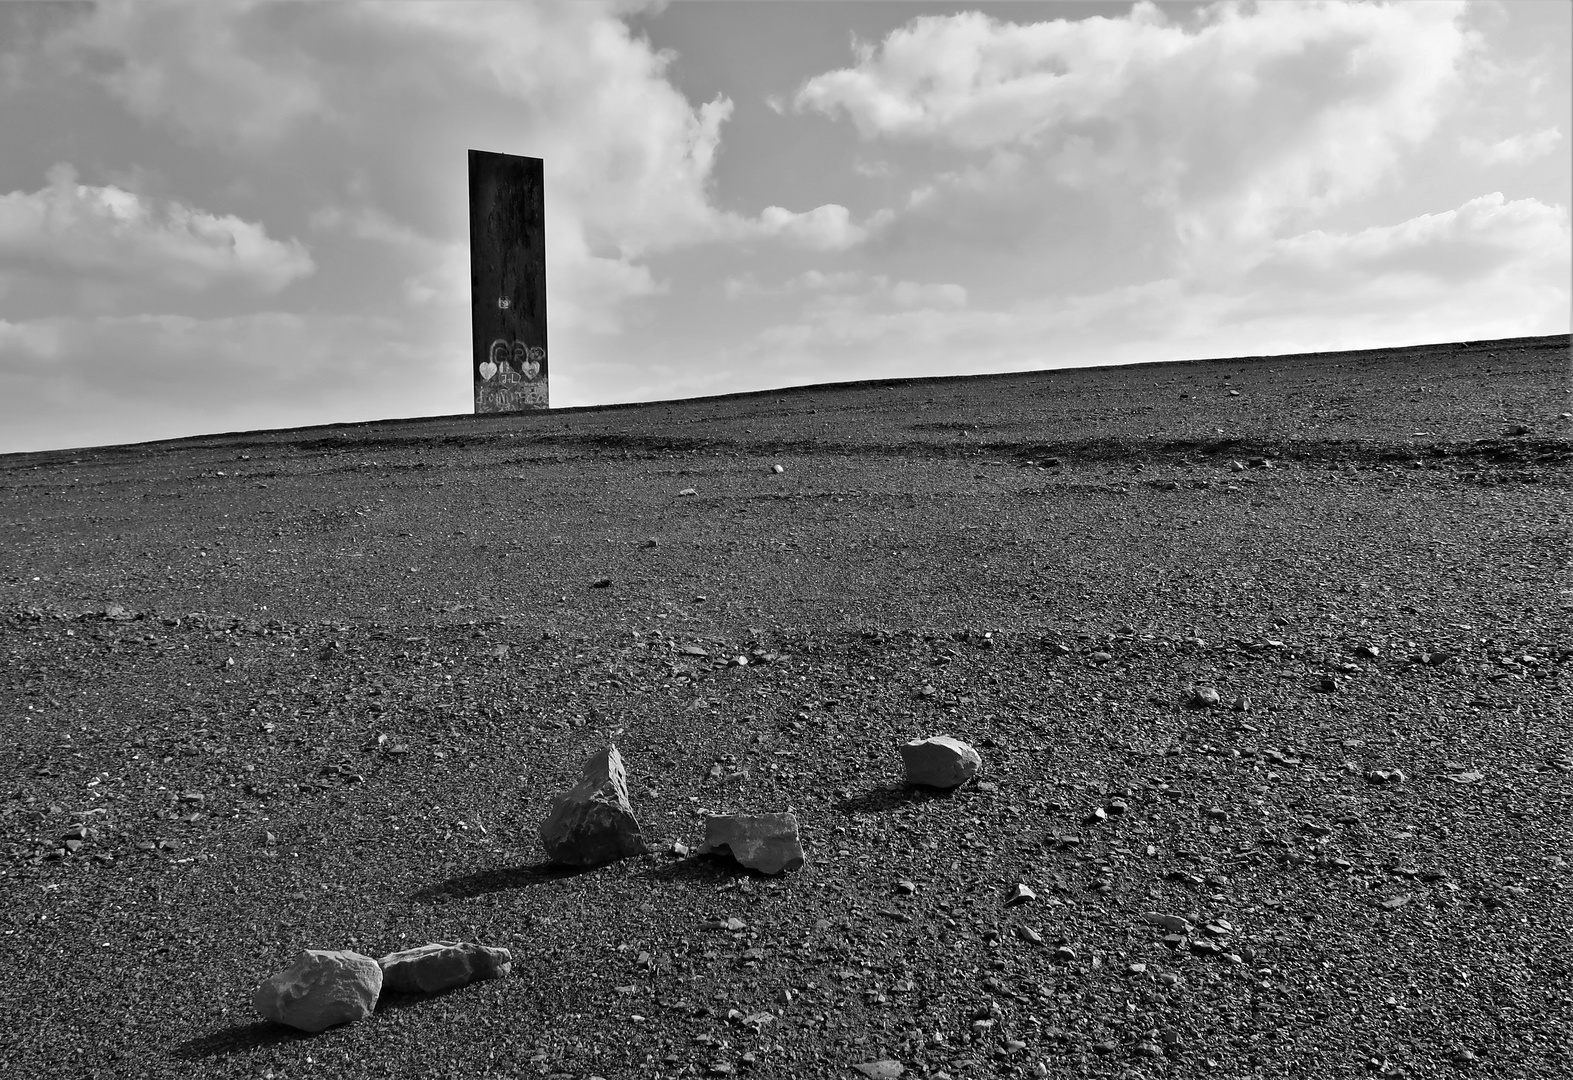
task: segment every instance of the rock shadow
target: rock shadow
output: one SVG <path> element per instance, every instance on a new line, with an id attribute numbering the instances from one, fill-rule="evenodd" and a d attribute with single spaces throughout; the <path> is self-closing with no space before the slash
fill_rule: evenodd
<path id="1" fill-rule="evenodd" d="M 495 892 L 529 888 L 580 875 L 599 868 L 567 866 L 551 863 L 539 863 L 526 866 L 495 868 L 451 878 L 419 890 L 412 895 L 413 900 L 428 902 L 441 902 L 452 899 L 467 899 Z"/>
<path id="2" fill-rule="evenodd" d="M 180 1060 L 191 1062 L 226 1056 L 265 1047 L 312 1038 L 308 1033 L 269 1021 L 259 1020 L 243 1024 L 234 1024 L 215 1032 L 189 1039 L 173 1049 L 172 1056 Z"/>
<path id="3" fill-rule="evenodd" d="M 844 814 L 871 813 L 886 813 L 900 810 L 912 805 L 938 800 L 952 800 L 965 791 L 965 786 L 952 789 L 941 789 L 900 782 L 855 793 L 834 803 L 833 809 Z"/>
<path id="4" fill-rule="evenodd" d="M 665 859 L 644 871 L 642 876 L 654 881 L 706 884 L 716 884 L 739 877 L 769 877 L 740 865 L 726 853 L 700 855 L 696 854 L 681 858 Z"/>

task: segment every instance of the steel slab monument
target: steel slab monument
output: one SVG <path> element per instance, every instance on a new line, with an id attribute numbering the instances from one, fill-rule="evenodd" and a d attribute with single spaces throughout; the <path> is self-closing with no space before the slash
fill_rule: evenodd
<path id="1" fill-rule="evenodd" d="M 472 280 L 472 351 L 476 414 L 549 408 L 544 218 L 543 159 L 472 150 L 468 151 Z"/>

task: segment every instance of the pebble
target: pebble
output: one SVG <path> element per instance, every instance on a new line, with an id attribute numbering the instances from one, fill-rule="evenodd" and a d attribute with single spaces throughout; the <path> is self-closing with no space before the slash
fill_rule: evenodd
<path id="1" fill-rule="evenodd" d="M 784 466 L 777 464 L 771 466 L 771 471 L 776 474 L 784 473 Z"/>
<path id="2" fill-rule="evenodd" d="M 1192 928 L 1191 922 L 1181 916 L 1171 915 L 1155 912 L 1148 912 L 1143 914 L 1143 920 L 1149 924 L 1177 934 L 1188 934 Z"/>
<path id="3" fill-rule="evenodd" d="M 1094 662 L 1101 664 L 1109 662 L 1113 659 L 1112 654 L 1102 650 L 1098 650 L 1091 653 L 1089 658 Z"/>
<path id="4" fill-rule="evenodd" d="M 895 1080 L 903 1075 L 906 1068 L 900 1063 L 891 1059 L 880 1059 L 880 1060 L 858 1064 L 851 1066 L 856 1070 L 872 1080 Z"/>
<path id="5" fill-rule="evenodd" d="M 1373 769 L 1367 772 L 1366 779 L 1373 784 L 1395 783 L 1402 783 L 1405 779 L 1405 775 L 1398 767 Z"/>
<path id="6" fill-rule="evenodd" d="M 1077 957 L 1076 951 L 1067 945 L 1061 945 L 1055 949 L 1053 957 L 1056 962 L 1066 963 L 1075 961 Z"/>
<path id="7" fill-rule="evenodd" d="M 1215 688 L 1208 686 L 1198 686 L 1189 689 L 1186 700 L 1187 704 L 1194 708 L 1208 708 L 1218 706 L 1221 701 L 1221 696 Z"/>
<path id="8" fill-rule="evenodd" d="M 1042 944 L 1043 940 L 1041 934 L 1029 927 L 1024 925 L 1018 925 L 1015 929 L 1016 935 L 1021 939 L 1031 944 Z"/>
<path id="9" fill-rule="evenodd" d="M 697 496 L 698 492 L 694 487 L 681 489 L 678 493 L 679 497 L 686 496 Z"/>
<path id="10" fill-rule="evenodd" d="M 602 577 L 593 581 L 590 587 L 599 589 L 610 588 L 613 580 L 609 577 Z"/>
<path id="11" fill-rule="evenodd" d="M 1006 906 L 1015 906 L 1037 899 L 1036 893 L 1023 883 L 1018 883 L 1006 901 Z"/>

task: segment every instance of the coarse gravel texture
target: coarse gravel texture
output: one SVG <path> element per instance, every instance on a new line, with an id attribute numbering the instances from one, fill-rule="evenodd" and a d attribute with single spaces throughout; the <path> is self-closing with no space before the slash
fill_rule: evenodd
<path id="1" fill-rule="evenodd" d="M 8 1077 L 851 1077 L 853 1065 L 892 1059 L 911 1077 L 1565 1076 L 1573 1071 L 1569 929 L 1573 743 L 1569 699 L 1569 347 L 1560 336 L 1394 350 L 819 387 L 687 402 L 217 436 L 130 447 L 0 457 L 0 706 L 6 750 L 0 761 L 0 1060 Z M 304 946 L 381 954 L 440 939 L 511 948 L 514 976 L 431 997 L 386 997 L 368 1020 L 309 1038 L 259 1021 L 251 990 Z M 585 873 L 543 866 L 538 823 L 608 739 L 621 749 L 651 854 Z M 791 811 L 801 820 L 808 866 L 776 879 L 670 849 L 700 842 L 703 813 Z M 984 755 L 983 775 L 950 795 L 904 788 L 897 746 L 938 733 L 966 739 Z"/>

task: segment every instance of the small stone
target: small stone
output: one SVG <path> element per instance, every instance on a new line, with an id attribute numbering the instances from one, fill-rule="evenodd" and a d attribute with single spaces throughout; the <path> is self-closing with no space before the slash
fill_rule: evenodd
<path id="1" fill-rule="evenodd" d="M 1189 688 L 1186 698 L 1186 704 L 1193 708 L 1206 708 L 1215 707 L 1221 703 L 1221 696 L 1215 688 L 1208 686 L 1200 686 Z"/>
<path id="2" fill-rule="evenodd" d="M 966 743 L 948 736 L 939 736 L 926 739 L 909 741 L 900 747 L 907 783 L 947 789 L 956 787 L 976 777 L 981 769 L 982 761 L 977 751 Z"/>
<path id="3" fill-rule="evenodd" d="M 1023 925 L 1018 925 L 1015 929 L 1016 936 L 1022 940 L 1034 945 L 1043 943 L 1042 935 L 1030 927 Z"/>
<path id="4" fill-rule="evenodd" d="M 1413 897 L 1408 894 L 1403 894 L 1380 901 L 1379 906 L 1386 910 L 1395 910 L 1408 904 Z"/>
<path id="5" fill-rule="evenodd" d="M 852 1067 L 873 1080 L 895 1080 L 904 1074 L 906 1068 L 900 1063 L 889 1058 L 853 1065 Z"/>
<path id="6" fill-rule="evenodd" d="M 779 464 L 774 464 L 772 467 L 772 472 L 776 474 L 784 473 L 784 467 Z"/>
<path id="7" fill-rule="evenodd" d="M 698 493 L 696 489 L 690 487 L 681 490 L 677 493 L 680 497 L 689 496 L 697 496 Z"/>
<path id="8" fill-rule="evenodd" d="M 1318 687 L 1318 691 L 1326 693 L 1336 693 L 1339 689 L 1336 679 L 1331 676 L 1324 676 L 1319 680 Z"/>
<path id="9" fill-rule="evenodd" d="M 904 879 L 897 882 L 895 887 L 897 892 L 904 895 L 912 895 L 917 891 L 917 887 L 915 883 L 909 880 Z"/>
<path id="10" fill-rule="evenodd" d="M 383 972 L 383 990 L 401 993 L 434 993 L 465 985 L 471 982 L 505 977 L 511 970 L 510 950 L 463 942 L 440 941 L 386 955 L 377 961 Z"/>
<path id="11" fill-rule="evenodd" d="M 1006 906 L 1015 906 L 1037 899 L 1035 892 L 1023 883 L 1018 883 L 1005 902 Z"/>
<path id="12" fill-rule="evenodd" d="M 1108 651 L 1098 650 L 1091 653 L 1089 658 L 1096 663 L 1102 664 L 1107 663 L 1114 658 Z"/>
<path id="13" fill-rule="evenodd" d="M 1356 646 L 1352 651 L 1358 656 L 1369 659 L 1374 659 L 1379 657 L 1380 651 L 1377 646 L 1369 644 L 1362 644 Z"/>
<path id="14" fill-rule="evenodd" d="M 648 852 L 630 805 L 622 759 L 613 745 L 589 758 L 584 766 L 581 781 L 568 791 L 553 797 L 551 813 L 540 828 L 540 836 L 548 857 L 555 863 L 578 866 L 597 866 Z"/>
<path id="15" fill-rule="evenodd" d="M 1401 783 L 1406 779 L 1404 774 L 1399 768 L 1380 768 L 1368 771 L 1366 775 L 1367 781 L 1376 784 L 1395 783 Z"/>
<path id="16" fill-rule="evenodd" d="M 1147 964 L 1140 962 L 1133 962 L 1126 965 L 1126 973 L 1133 975 L 1139 975 L 1144 974 L 1147 970 Z"/>
<path id="17" fill-rule="evenodd" d="M 1163 929 L 1170 932 L 1184 935 L 1190 933 L 1192 926 L 1191 922 L 1182 917 L 1155 912 L 1148 912 L 1143 914 L 1143 920 L 1149 924 Z"/>
<path id="18" fill-rule="evenodd" d="M 1061 945 L 1055 949 L 1053 957 L 1056 962 L 1067 963 L 1075 961 L 1077 954 L 1069 945 Z"/>
<path id="19" fill-rule="evenodd" d="M 591 583 L 591 588 L 595 588 L 599 589 L 610 588 L 613 580 L 609 577 L 602 577 L 595 580 Z"/>
<path id="20" fill-rule="evenodd" d="M 382 969 L 375 959 L 355 952 L 304 949 L 300 953 L 292 966 L 271 976 L 258 987 L 253 996 L 253 1006 L 262 1017 L 315 1034 L 333 1026 L 363 1019 L 373 1011 L 382 987 Z"/>
<path id="21" fill-rule="evenodd" d="M 734 860 L 746 867 L 770 875 L 800 869 L 807 861 L 800 841 L 798 821 L 793 813 L 758 815 L 714 815 L 706 817 L 706 838 L 699 854 L 715 854 L 726 848 Z"/>

